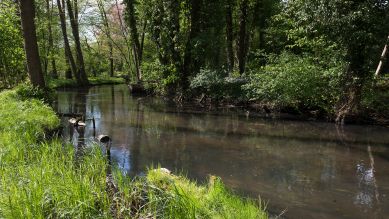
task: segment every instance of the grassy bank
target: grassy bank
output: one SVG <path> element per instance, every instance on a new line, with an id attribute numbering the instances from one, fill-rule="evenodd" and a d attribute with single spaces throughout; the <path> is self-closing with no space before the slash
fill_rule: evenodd
<path id="1" fill-rule="evenodd" d="M 113 182 L 117 184 L 115 192 L 109 190 L 106 181 L 106 174 L 107 162 L 99 147 L 92 147 L 85 149 L 74 148 L 73 146 L 64 144 L 55 139 L 48 139 L 45 134 L 59 126 L 59 120 L 51 108 L 45 105 L 41 101 L 32 99 L 24 100 L 14 91 L 0 92 L 0 101 L 4 104 L 0 104 L 0 137 L 0 218 L 157 218 L 267 218 L 266 214 L 258 202 L 241 199 L 227 191 L 219 179 L 212 177 L 208 185 L 200 186 L 189 181 L 184 177 L 175 176 L 163 171 L 150 171 L 146 176 L 134 180 L 122 175 L 120 171 L 114 170 Z M 75 154 L 83 154 L 77 158 Z"/>
<path id="2" fill-rule="evenodd" d="M 102 85 L 119 84 L 123 84 L 125 83 L 125 79 L 116 77 L 89 77 L 88 79 L 91 86 Z M 48 83 L 48 87 L 53 89 L 60 88 L 68 88 L 79 87 L 75 79 L 51 79 Z"/>

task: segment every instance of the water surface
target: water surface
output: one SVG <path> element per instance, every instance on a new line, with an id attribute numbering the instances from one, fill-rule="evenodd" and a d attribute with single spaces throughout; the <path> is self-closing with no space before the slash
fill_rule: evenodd
<path id="1" fill-rule="evenodd" d="M 366 126 L 347 126 L 343 129 L 337 129 L 333 124 L 327 123 L 276 120 L 250 117 L 238 112 L 220 108 L 217 113 L 201 113 L 194 108 L 179 106 L 159 98 L 140 98 L 129 95 L 127 86 L 122 85 L 77 89 L 59 90 L 56 107 L 59 112 L 85 113 L 87 118 L 96 117 L 97 134 L 107 134 L 113 138 L 112 156 L 115 163 L 125 172 L 131 175 L 141 174 L 152 164 L 157 164 L 177 172 L 184 172 L 191 178 L 204 183 L 209 175 L 220 176 L 227 186 L 240 194 L 256 198 L 260 195 L 261 199 L 268 203 L 268 211 L 276 215 L 284 211 L 284 218 L 386 218 L 389 214 L 389 129 L 384 127 Z M 87 143 L 93 140 L 92 122 L 88 122 L 84 133 L 79 133 L 68 125 L 64 118 L 64 138 L 77 143 L 79 137 Z"/>

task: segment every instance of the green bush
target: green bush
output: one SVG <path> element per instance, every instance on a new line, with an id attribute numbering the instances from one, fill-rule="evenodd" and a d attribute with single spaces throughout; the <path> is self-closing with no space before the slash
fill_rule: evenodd
<path id="1" fill-rule="evenodd" d="M 42 100 L 43 101 L 47 103 L 49 103 L 53 101 L 55 96 L 55 93 L 49 88 L 42 89 L 37 87 L 33 87 L 30 83 L 26 82 L 26 83 L 19 84 L 15 89 L 18 96 L 21 100 L 36 99 Z"/>
<path id="2" fill-rule="evenodd" d="M 249 83 L 243 86 L 249 98 L 253 100 L 257 100 L 266 102 L 270 102 L 280 107 L 292 107 L 296 109 L 316 109 L 323 110 L 328 112 L 333 110 L 332 108 L 339 97 L 340 91 L 340 86 L 339 81 L 344 68 L 344 64 L 335 60 L 331 63 L 326 63 L 325 67 L 312 57 L 295 55 L 284 51 L 280 56 L 269 56 L 269 64 L 250 74 L 250 79 Z"/>
<path id="3" fill-rule="evenodd" d="M 202 93 L 207 95 L 210 97 L 215 98 L 232 99 L 239 100 L 244 98 L 243 92 L 241 88 L 246 82 L 245 78 L 237 77 L 224 77 L 228 73 L 213 70 L 205 69 L 201 69 L 200 71 L 191 81 L 190 87 L 194 93 Z"/>
<path id="4" fill-rule="evenodd" d="M 389 84 L 387 80 L 380 80 L 382 81 L 378 81 L 376 85 L 370 86 L 366 86 L 362 94 L 361 108 L 371 114 L 374 114 L 374 116 L 383 117 L 389 118 Z"/>

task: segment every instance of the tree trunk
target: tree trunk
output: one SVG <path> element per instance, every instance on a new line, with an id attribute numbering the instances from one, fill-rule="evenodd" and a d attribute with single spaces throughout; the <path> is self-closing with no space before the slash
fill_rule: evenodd
<path id="1" fill-rule="evenodd" d="M 48 39 L 49 43 L 49 53 L 52 67 L 52 71 L 51 74 L 53 78 L 58 78 L 58 76 L 55 59 L 53 55 L 53 47 L 54 49 L 53 42 L 52 28 L 51 24 L 52 20 L 52 14 L 53 10 L 54 9 L 50 8 L 50 0 L 46 0 L 46 8 L 47 12 L 49 15 L 48 29 L 49 35 Z"/>
<path id="2" fill-rule="evenodd" d="M 26 54 L 28 70 L 31 82 L 33 86 L 38 87 L 45 88 L 45 82 L 40 61 L 35 25 L 34 19 L 35 15 L 35 6 L 33 0 L 24 0 L 20 2 L 20 6 L 21 20 L 23 32 L 24 40 L 24 45 Z"/>
<path id="3" fill-rule="evenodd" d="M 134 0 L 126 0 L 127 9 L 128 17 L 128 21 L 130 30 L 130 34 L 131 40 L 133 44 L 133 50 L 134 60 L 136 71 L 137 82 L 140 82 L 142 77 L 141 72 L 141 67 L 142 55 L 141 48 L 137 26 L 137 20 L 135 13 Z"/>
<path id="4" fill-rule="evenodd" d="M 77 68 L 71 51 L 67 34 L 66 22 L 65 13 L 65 4 L 64 0 L 62 0 L 61 4 L 61 0 L 57 0 L 57 5 L 59 12 L 61 28 L 64 42 L 64 46 L 66 59 L 66 62 L 69 68 L 66 72 L 66 78 L 71 80 L 72 76 L 76 76 L 77 74 Z"/>
<path id="5" fill-rule="evenodd" d="M 200 64 L 198 58 L 194 59 L 193 55 L 194 45 L 196 44 L 195 39 L 200 33 L 201 29 L 201 9 L 203 4 L 202 0 L 191 0 L 190 3 L 190 30 L 187 42 L 185 46 L 185 49 L 183 65 L 183 72 L 180 80 L 182 89 L 185 90 L 189 87 L 189 83 L 188 78 L 193 73 L 197 73 L 200 69 L 201 64 Z"/>
<path id="6" fill-rule="evenodd" d="M 260 49 L 264 49 L 265 47 L 265 28 L 266 22 L 265 9 L 264 0 L 258 0 L 261 1 L 257 4 L 259 4 L 259 14 L 260 12 L 259 19 L 259 47 Z"/>
<path id="7" fill-rule="evenodd" d="M 76 16 L 78 13 L 78 8 L 74 8 L 73 12 L 73 5 L 72 5 L 70 0 L 66 0 L 67 6 L 68 14 L 70 18 L 70 22 L 76 48 L 76 55 L 78 64 L 76 77 L 78 84 L 83 85 L 87 85 L 89 84 L 87 76 L 85 71 L 85 67 L 83 55 L 81 46 L 79 33 L 78 20 L 77 21 Z M 75 11 L 77 12 L 75 14 L 74 11 Z M 74 6 L 78 6 L 76 5 L 78 4 L 74 5 Z"/>
<path id="8" fill-rule="evenodd" d="M 226 30 L 227 48 L 228 68 L 228 69 L 230 73 L 233 71 L 235 63 L 234 62 L 234 57 L 233 42 L 234 38 L 233 27 L 233 4 L 232 0 L 227 0 L 226 13 Z"/>
<path id="9" fill-rule="evenodd" d="M 241 75 L 245 72 L 248 44 L 247 24 L 248 20 L 248 0 L 242 0 L 240 6 L 239 28 L 238 45 L 238 56 L 239 72 Z"/>
<path id="10" fill-rule="evenodd" d="M 381 56 L 380 58 L 380 61 L 375 73 L 375 77 L 378 77 L 382 70 L 384 63 L 385 60 L 387 55 L 388 49 L 389 39 L 389 35 L 388 37 Z"/>

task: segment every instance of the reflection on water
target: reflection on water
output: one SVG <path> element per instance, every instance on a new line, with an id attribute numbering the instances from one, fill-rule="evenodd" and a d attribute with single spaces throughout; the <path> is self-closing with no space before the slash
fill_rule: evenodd
<path id="1" fill-rule="evenodd" d="M 389 213 L 389 201 L 387 197 L 389 190 L 389 137 L 387 128 L 370 126 L 348 126 L 341 130 L 335 128 L 333 124 L 310 122 L 280 121 L 257 118 L 248 118 L 243 114 L 222 109 L 217 113 L 201 113 L 190 107 L 177 107 L 173 104 L 157 98 L 139 98 L 130 96 L 126 86 L 104 86 L 85 89 L 59 91 L 57 106 L 59 112 L 85 113 L 87 118 L 96 117 L 96 134 L 109 134 L 113 140 L 112 151 L 113 161 L 125 172 L 131 175 L 143 173 L 151 164 L 158 164 L 169 169 L 187 173 L 190 178 L 203 182 L 210 174 L 220 176 L 229 187 L 240 193 L 255 198 L 260 195 L 263 200 L 268 202 L 268 210 L 276 215 L 286 209 L 285 217 L 290 218 L 385 218 Z M 79 136 L 87 145 L 93 138 L 92 124 L 88 122 L 85 131 L 81 133 L 68 127 L 64 129 L 64 138 L 69 139 L 77 145 Z"/>

